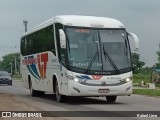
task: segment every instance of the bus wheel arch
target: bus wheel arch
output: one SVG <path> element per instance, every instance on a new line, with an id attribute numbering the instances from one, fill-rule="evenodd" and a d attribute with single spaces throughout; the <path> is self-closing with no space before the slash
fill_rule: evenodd
<path id="1" fill-rule="evenodd" d="M 30 93 L 32 97 L 34 97 L 38 96 L 39 92 L 39 91 L 34 90 L 33 87 L 32 80 L 30 75 L 28 75 L 28 81 Z"/>
<path id="2" fill-rule="evenodd" d="M 29 74 L 28 76 L 28 84 L 29 90 L 31 87 L 31 78 Z"/>
<path id="3" fill-rule="evenodd" d="M 28 83 L 31 96 L 35 96 L 33 88 L 31 78 L 29 74 L 28 77 Z"/>
<path id="4" fill-rule="evenodd" d="M 56 83 L 57 79 L 56 75 L 53 75 L 52 79 L 53 83 L 53 91 L 55 94 L 55 88 L 56 90 L 55 86 L 56 88 Z"/>
<path id="5" fill-rule="evenodd" d="M 59 85 L 58 80 L 56 76 L 57 75 L 53 75 L 53 90 L 55 94 L 57 102 L 61 102 L 59 103 L 64 102 L 65 98 L 65 96 L 60 93 L 59 89 Z"/>

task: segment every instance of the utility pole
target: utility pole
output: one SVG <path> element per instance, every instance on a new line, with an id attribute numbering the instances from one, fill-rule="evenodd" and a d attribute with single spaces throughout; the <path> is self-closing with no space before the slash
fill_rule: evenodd
<path id="1" fill-rule="evenodd" d="M 25 32 L 27 32 L 27 26 L 28 22 L 25 18 L 25 20 L 23 20 L 23 23 L 25 27 Z"/>

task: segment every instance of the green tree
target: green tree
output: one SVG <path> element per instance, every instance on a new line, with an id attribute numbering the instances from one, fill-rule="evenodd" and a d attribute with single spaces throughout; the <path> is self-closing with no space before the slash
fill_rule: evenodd
<path id="1" fill-rule="evenodd" d="M 12 72 L 15 73 L 14 68 L 15 70 L 15 59 L 16 57 L 17 65 L 20 63 L 20 53 L 10 53 L 12 54 L 8 54 L 2 57 L 2 59 L 4 60 L 0 61 L 0 70 L 4 70 L 10 72 L 11 73 L 11 63 L 12 65 L 13 71 Z M 18 69 L 18 66 L 17 67 Z"/>
<path id="2" fill-rule="evenodd" d="M 140 61 L 140 55 L 136 53 L 132 53 L 131 59 L 132 57 L 132 63 L 133 73 L 137 74 L 138 72 L 139 74 L 145 64 L 143 61 Z"/>
<path id="3" fill-rule="evenodd" d="M 158 61 L 155 65 L 154 67 L 158 69 L 160 69 L 160 50 L 155 53 L 158 55 Z"/>
<path id="4" fill-rule="evenodd" d="M 140 73 L 145 74 L 151 74 L 152 68 L 153 67 L 146 67 L 142 68 L 142 70 L 140 72 Z"/>

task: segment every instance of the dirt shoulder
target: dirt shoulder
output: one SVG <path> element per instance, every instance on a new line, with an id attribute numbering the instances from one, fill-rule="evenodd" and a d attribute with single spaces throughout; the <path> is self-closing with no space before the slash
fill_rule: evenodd
<path id="1" fill-rule="evenodd" d="M 0 93 L 0 111 L 43 111 L 43 110 L 37 107 L 25 102 L 18 99 L 17 98 L 16 96 L 10 94 L 4 93 Z M 52 117 L 48 118 L 50 117 L 36 118 L 2 118 L 1 116 L 0 120 L 22 120 L 20 119 L 27 120 L 32 120 L 30 119 L 35 120 L 63 120 L 60 118 L 50 118 Z"/>

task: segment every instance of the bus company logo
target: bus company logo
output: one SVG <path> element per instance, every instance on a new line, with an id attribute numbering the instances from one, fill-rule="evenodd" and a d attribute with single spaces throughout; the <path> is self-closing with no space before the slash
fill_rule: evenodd
<path id="1" fill-rule="evenodd" d="M 104 76 L 98 75 L 92 75 L 92 77 L 94 80 L 98 80 L 102 77 Z"/>
<path id="2" fill-rule="evenodd" d="M 48 59 L 48 53 L 43 53 L 41 54 L 37 54 L 37 55 L 36 57 L 32 56 L 30 56 L 24 57 L 24 60 L 22 60 L 22 64 L 27 66 L 27 68 L 32 75 L 36 78 L 40 80 L 41 79 L 45 80 L 44 79 L 46 76 L 46 70 Z M 37 67 L 36 65 L 37 63 Z"/>

